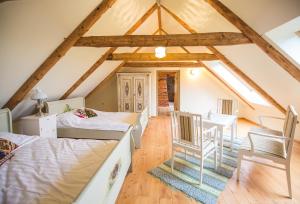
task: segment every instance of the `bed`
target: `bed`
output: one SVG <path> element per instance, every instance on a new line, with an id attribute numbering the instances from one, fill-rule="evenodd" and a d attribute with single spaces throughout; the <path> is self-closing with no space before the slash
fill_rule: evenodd
<path id="1" fill-rule="evenodd" d="M 136 149 L 137 148 L 141 148 L 141 138 L 147 125 L 149 116 L 148 109 L 149 108 L 145 108 L 141 113 L 136 113 L 114 112 L 102 112 L 103 117 L 100 118 L 99 122 L 99 126 L 102 124 L 100 128 L 89 129 L 81 127 L 61 127 L 57 129 L 58 137 L 63 138 L 71 136 L 74 138 L 82 138 L 83 134 L 87 139 L 118 139 L 123 136 L 125 131 L 127 131 L 129 126 L 133 126 L 133 130 L 132 132 Z M 85 100 L 81 97 L 76 98 L 62 100 L 49 102 L 45 102 L 45 107 L 47 113 L 52 114 L 60 114 L 64 113 L 67 106 L 73 109 L 79 109 L 85 107 Z M 128 125 L 127 129 L 119 129 L 118 125 L 111 127 L 108 129 L 101 127 L 104 126 L 109 126 L 110 124 L 109 122 L 103 123 L 106 118 L 109 118 L 113 120 L 105 120 L 108 121 L 114 121 L 117 125 L 117 123 L 121 124 L 127 123 Z"/>
<path id="2" fill-rule="evenodd" d="M 130 132 L 132 128 L 127 131 L 119 141 L 111 140 L 76 139 L 64 138 L 43 138 L 36 136 L 17 135 L 12 133 L 11 113 L 7 108 L 0 111 L 0 138 L 9 139 L 20 146 L 15 151 L 13 157 L 0 166 L 0 203 L 8 203 L 12 204 L 19 203 L 87 203 L 91 204 L 96 203 L 115 203 L 115 202 L 131 163 Z"/>

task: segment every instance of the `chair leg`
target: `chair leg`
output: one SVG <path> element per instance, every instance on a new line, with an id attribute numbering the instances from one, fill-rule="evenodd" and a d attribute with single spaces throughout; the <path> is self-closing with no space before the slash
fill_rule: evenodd
<path id="1" fill-rule="evenodd" d="M 174 164 L 174 157 L 175 153 L 172 149 L 172 154 L 171 167 L 171 171 L 173 174 Z"/>
<path id="2" fill-rule="evenodd" d="M 237 181 L 239 181 L 240 173 L 242 158 L 243 156 L 241 152 L 239 152 L 238 155 L 238 159 L 237 174 Z"/>
<path id="3" fill-rule="evenodd" d="M 200 162 L 200 183 L 198 184 L 202 185 L 203 175 L 203 165 L 204 161 L 203 157 L 201 157 Z"/>
<path id="4" fill-rule="evenodd" d="M 289 164 L 287 165 L 286 166 L 286 171 L 287 181 L 288 187 L 289 197 L 292 198 L 292 190 L 291 181 L 290 168 L 290 164 Z"/>
<path id="5" fill-rule="evenodd" d="M 217 169 L 217 146 L 214 153 L 214 167 L 216 171 Z"/>

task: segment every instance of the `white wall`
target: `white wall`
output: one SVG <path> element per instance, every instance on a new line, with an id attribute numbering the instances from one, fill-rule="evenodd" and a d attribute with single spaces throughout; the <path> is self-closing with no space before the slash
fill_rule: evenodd
<path id="1" fill-rule="evenodd" d="M 196 77 L 190 76 L 190 68 L 124 68 L 120 71 L 127 72 L 151 72 L 151 115 L 156 117 L 157 113 L 157 101 L 156 72 L 159 70 L 180 70 L 180 110 L 185 111 L 196 113 L 207 113 L 209 110 L 216 111 L 217 107 L 217 98 L 233 98 L 237 100 L 237 97 L 222 84 L 215 79 L 208 71 L 201 67 L 201 74 Z M 246 105 L 240 101 L 240 109 L 247 109 Z M 242 117 L 244 115 L 239 115 Z"/>

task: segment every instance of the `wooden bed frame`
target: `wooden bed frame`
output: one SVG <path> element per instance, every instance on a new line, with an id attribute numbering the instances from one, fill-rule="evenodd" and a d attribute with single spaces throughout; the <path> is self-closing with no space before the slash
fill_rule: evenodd
<path id="1" fill-rule="evenodd" d="M 120 139 L 125 133 L 121 131 L 105 130 L 93 130 L 77 128 L 58 128 L 57 133 L 58 133 L 58 137 L 62 137 L 67 138 L 71 136 L 73 138 L 101 139 Z M 77 97 L 79 98 L 75 98 L 55 101 L 45 102 L 46 112 L 50 114 L 59 114 L 64 112 L 67 105 L 69 105 L 72 109 L 77 108 L 81 108 L 85 107 L 85 99 L 81 97 Z M 132 134 L 134 139 L 135 147 L 137 148 L 141 148 L 141 139 L 145 129 L 148 123 L 149 114 L 148 112 L 148 108 L 145 108 L 138 116 L 135 122 L 132 123 L 133 129 Z"/>
<path id="2" fill-rule="evenodd" d="M 119 141 L 119 142 L 112 152 L 106 159 L 101 166 L 74 201 L 73 203 L 80 204 L 84 204 L 88 203 L 92 204 L 97 203 L 99 204 L 104 203 L 115 203 L 124 181 L 128 171 L 131 165 L 131 134 L 132 126 Z M 12 132 L 12 122 L 11 113 L 9 109 L 0 109 L 0 132 Z"/>

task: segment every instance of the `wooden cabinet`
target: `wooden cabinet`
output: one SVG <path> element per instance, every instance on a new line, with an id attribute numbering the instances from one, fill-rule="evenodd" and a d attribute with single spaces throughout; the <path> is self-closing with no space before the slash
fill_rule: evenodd
<path id="1" fill-rule="evenodd" d="M 117 73 L 118 87 L 118 111 L 123 112 L 141 112 L 147 107 L 149 107 L 150 103 L 150 73 Z"/>
<path id="2" fill-rule="evenodd" d="M 32 115 L 21 118 L 18 122 L 18 131 L 20 134 L 31 135 L 35 135 L 37 136 L 51 138 L 49 137 L 56 138 L 57 136 L 56 116 L 57 115 L 49 115 L 41 116 Z"/>

